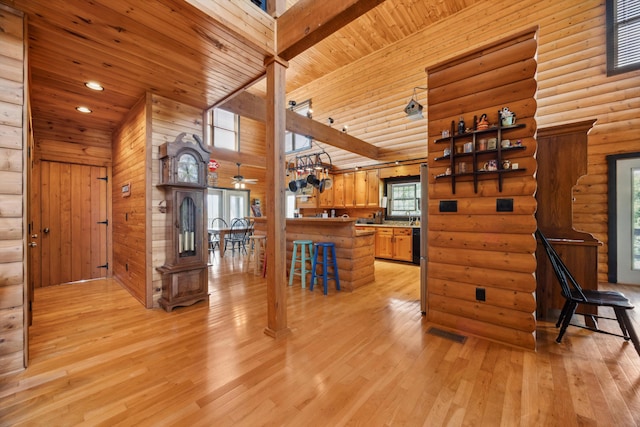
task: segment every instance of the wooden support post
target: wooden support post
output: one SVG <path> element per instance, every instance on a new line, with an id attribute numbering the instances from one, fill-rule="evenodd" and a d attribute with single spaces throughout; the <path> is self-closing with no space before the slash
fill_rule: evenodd
<path id="1" fill-rule="evenodd" d="M 287 335 L 290 331 L 287 326 L 286 297 L 286 221 L 285 176 L 281 169 L 285 163 L 285 76 L 287 63 L 276 58 L 269 58 L 265 64 L 267 71 L 266 133 L 266 189 L 266 197 L 265 210 L 267 218 L 267 309 L 268 323 L 264 333 L 275 338 Z"/>

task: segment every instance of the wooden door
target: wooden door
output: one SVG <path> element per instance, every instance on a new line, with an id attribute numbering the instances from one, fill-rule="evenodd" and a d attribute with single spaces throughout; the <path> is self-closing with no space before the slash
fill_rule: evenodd
<path id="1" fill-rule="evenodd" d="M 35 287 L 42 287 L 64 283 L 103 277 L 107 277 L 107 169 L 103 167 L 45 161 L 41 161 L 39 173 L 40 183 L 39 193 L 40 215 L 32 221 L 39 237 L 39 259 L 34 259 Z"/>

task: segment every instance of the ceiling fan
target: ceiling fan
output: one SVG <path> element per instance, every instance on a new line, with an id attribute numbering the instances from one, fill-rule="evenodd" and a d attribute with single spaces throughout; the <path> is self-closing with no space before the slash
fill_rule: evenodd
<path id="1" fill-rule="evenodd" d="M 237 175 L 233 176 L 232 181 L 234 184 L 236 188 L 238 188 L 243 187 L 245 183 L 248 184 L 253 184 L 257 183 L 257 179 L 246 178 L 240 174 L 240 169 L 241 163 L 236 163 L 238 167 L 238 171 Z"/>

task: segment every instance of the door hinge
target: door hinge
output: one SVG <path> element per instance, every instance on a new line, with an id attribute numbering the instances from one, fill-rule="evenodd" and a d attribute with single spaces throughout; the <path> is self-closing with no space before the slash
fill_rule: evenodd
<path id="1" fill-rule="evenodd" d="M 108 226 L 109 223 L 108 219 L 103 221 L 98 221 L 97 224 L 103 224 Z"/>
<path id="2" fill-rule="evenodd" d="M 104 176 L 106 177 L 99 177 L 96 179 L 101 180 L 105 180 L 103 181 L 108 182 L 108 176 Z"/>
<path id="3" fill-rule="evenodd" d="M 106 264 L 98 266 L 96 267 L 99 268 L 103 268 L 108 270 L 109 268 L 108 263 L 106 263 Z"/>

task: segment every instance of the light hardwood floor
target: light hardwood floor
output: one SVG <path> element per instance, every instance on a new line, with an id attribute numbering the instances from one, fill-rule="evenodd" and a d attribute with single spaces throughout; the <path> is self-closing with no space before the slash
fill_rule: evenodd
<path id="1" fill-rule="evenodd" d="M 263 334 L 266 323 L 266 293 L 264 279 L 245 272 L 239 256 L 215 259 L 210 273 L 210 301 L 167 313 L 161 310 L 146 310 L 115 282 L 104 280 L 37 289 L 30 346 L 31 362 L 28 370 L 0 378 L 0 425 L 53 425 L 306 426 L 400 426 L 441 425 L 564 426 L 593 425 L 630 426 L 640 424 L 640 356 L 623 339 L 571 328 L 562 344 L 555 344 L 556 329 L 551 323 L 538 324 L 538 352 L 523 351 L 469 336 L 463 344 L 428 333 L 431 326 L 419 313 L 419 267 L 386 262 L 376 262 L 376 282 L 350 293 L 331 290 L 328 296 L 296 286 L 288 288 L 288 321 L 292 334 L 277 341 Z M 624 289 L 640 305 L 640 289 Z M 635 325 L 639 324 L 638 307 L 634 314 Z"/>

